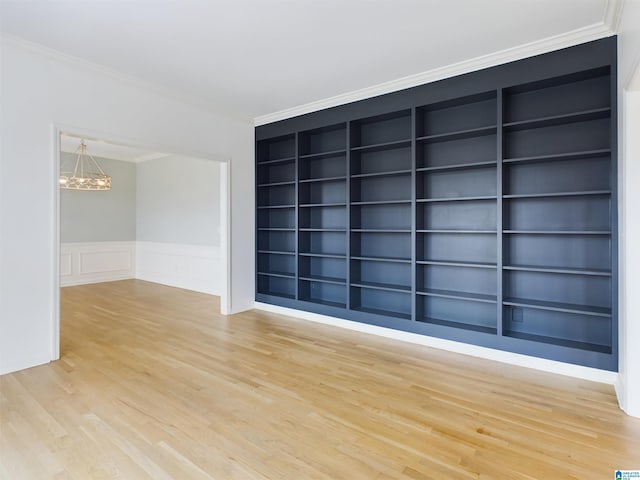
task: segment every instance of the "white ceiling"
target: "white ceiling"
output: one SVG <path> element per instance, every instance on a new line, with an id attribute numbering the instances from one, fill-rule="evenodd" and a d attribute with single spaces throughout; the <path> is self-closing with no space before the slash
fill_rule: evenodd
<path id="1" fill-rule="evenodd" d="M 107 158 L 136 163 L 169 156 L 166 154 L 146 149 L 132 147 L 110 143 L 103 141 L 84 138 L 84 142 L 87 147 L 86 153 L 94 157 Z M 81 141 L 81 138 L 68 134 L 61 134 L 60 148 L 62 152 L 75 153 Z"/>
<path id="2" fill-rule="evenodd" d="M 154 84 L 200 102 L 205 106 L 252 118 L 353 91 L 537 41 L 603 22 L 611 0 L 86 0 L 0 0 L 0 27 L 5 32 Z"/>

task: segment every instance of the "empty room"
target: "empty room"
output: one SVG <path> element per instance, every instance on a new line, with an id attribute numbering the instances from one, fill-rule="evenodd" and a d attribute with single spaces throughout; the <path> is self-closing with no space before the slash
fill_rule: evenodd
<path id="1" fill-rule="evenodd" d="M 0 0 L 0 479 L 257 479 L 396 479 L 640 479 L 640 21 L 640 0 Z"/>

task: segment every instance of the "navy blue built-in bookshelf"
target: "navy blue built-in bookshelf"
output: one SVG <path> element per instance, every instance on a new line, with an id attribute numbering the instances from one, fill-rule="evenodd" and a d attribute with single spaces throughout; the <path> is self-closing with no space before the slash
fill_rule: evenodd
<path id="1" fill-rule="evenodd" d="M 453 78 L 257 127 L 256 132 L 257 226 L 256 281 L 257 301 L 540 357 L 617 371 L 617 254 L 616 37 L 612 37 Z"/>

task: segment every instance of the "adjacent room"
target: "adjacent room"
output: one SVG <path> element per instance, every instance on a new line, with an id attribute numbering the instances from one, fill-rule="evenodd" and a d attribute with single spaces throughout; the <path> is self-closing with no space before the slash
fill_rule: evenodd
<path id="1" fill-rule="evenodd" d="M 640 478 L 640 237 L 640 0 L 257 0 L 82 2 L 66 0 L 0 0 L 0 479 L 541 479 Z"/>

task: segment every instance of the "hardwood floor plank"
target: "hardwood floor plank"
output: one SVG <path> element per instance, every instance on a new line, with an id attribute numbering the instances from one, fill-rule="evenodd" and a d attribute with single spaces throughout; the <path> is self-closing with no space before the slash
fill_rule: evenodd
<path id="1" fill-rule="evenodd" d="M 64 288 L 62 292 L 61 360 L 0 378 L 0 479 L 202 479 L 231 480 L 315 479 L 322 480 L 421 479 L 611 479 L 616 468 L 640 468 L 640 420 L 625 416 L 617 406 L 614 390 L 609 386 L 492 362 L 254 310 L 227 317 L 218 314 L 219 304 L 216 297 L 136 280 Z"/>

